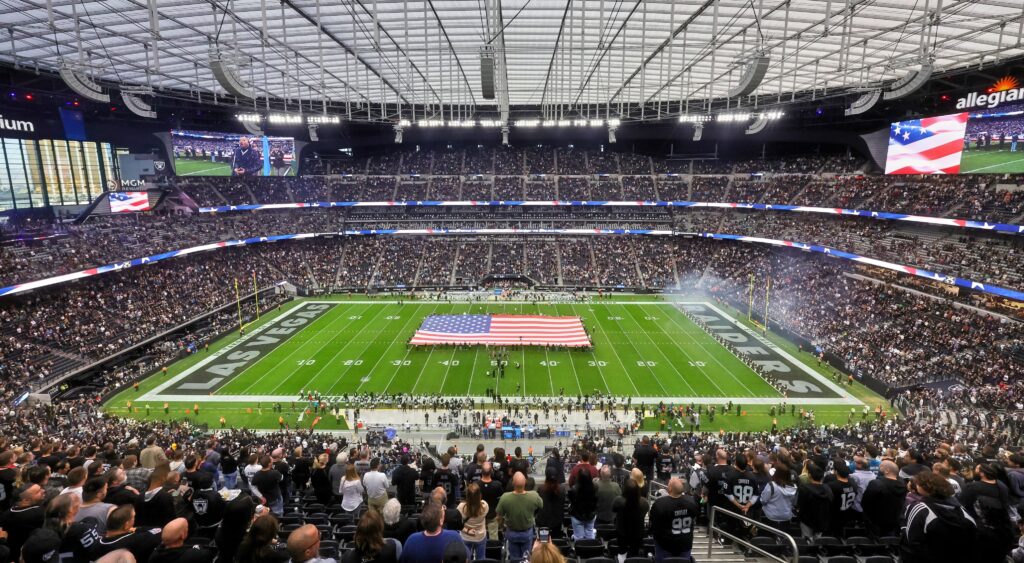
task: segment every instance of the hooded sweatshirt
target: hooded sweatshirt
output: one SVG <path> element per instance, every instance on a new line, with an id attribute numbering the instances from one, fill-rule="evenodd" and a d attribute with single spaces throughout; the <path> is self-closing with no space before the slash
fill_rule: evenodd
<path id="1" fill-rule="evenodd" d="M 800 522 L 817 532 L 823 532 L 828 529 L 831 503 L 833 496 L 832 491 L 822 484 L 806 483 L 801 482 L 798 491 L 797 502 Z"/>
<path id="2" fill-rule="evenodd" d="M 797 487 L 793 485 L 785 486 L 781 486 L 774 482 L 769 482 L 764 488 L 761 494 L 760 499 L 763 511 L 765 517 L 776 522 L 788 522 L 794 515 L 794 508 L 797 502 Z"/>

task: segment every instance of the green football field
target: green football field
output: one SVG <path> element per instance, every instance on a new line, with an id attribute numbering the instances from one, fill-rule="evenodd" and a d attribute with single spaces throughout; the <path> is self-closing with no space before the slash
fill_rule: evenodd
<path id="1" fill-rule="evenodd" d="M 295 300 L 262 316 L 241 335 L 228 335 L 202 351 L 169 366 L 167 372 L 143 381 L 139 390 L 127 389 L 107 403 L 110 410 L 127 412 L 127 402 L 132 401 L 132 415 L 144 418 L 179 417 L 196 404 L 202 406 L 202 419 L 210 424 L 223 414 L 233 426 L 272 427 L 279 416 L 269 408 L 275 401 L 291 406 L 305 390 L 343 401 L 354 394 L 377 393 L 474 397 L 486 404 L 490 389 L 505 397 L 541 398 L 599 393 L 651 404 L 659 402 L 721 404 L 729 401 L 765 411 L 785 398 L 791 404 L 812 406 L 845 416 L 852 405 L 860 409 L 865 396 L 831 380 L 821 368 L 812 368 L 793 349 L 761 336 L 724 309 L 703 301 L 670 302 L 654 296 L 625 296 L 588 303 L 563 304 L 516 302 L 459 303 L 353 298 Z M 527 347 L 508 348 L 503 359 L 494 357 L 490 347 L 409 347 L 408 340 L 428 315 L 509 314 L 581 317 L 594 345 L 589 351 Z M 746 364 L 758 365 L 779 380 L 777 390 Z M 492 374 L 503 360 L 506 364 L 503 378 Z M 697 325 L 683 311 L 700 317 L 706 328 Z M 734 352 L 718 342 L 733 342 Z M 163 404 L 168 403 L 170 415 L 163 414 Z"/>
<path id="2" fill-rule="evenodd" d="M 991 148 L 982 150 L 973 149 L 962 152 L 960 173 L 1019 173 L 1024 172 L 1024 144 L 1021 144 L 1016 152 L 1010 152 L 1010 145 L 1007 144 L 1004 149 L 995 149 Z"/>
<path id="3" fill-rule="evenodd" d="M 231 176 L 231 169 L 229 163 L 217 162 L 212 162 L 209 160 L 199 160 L 175 159 L 174 162 L 176 175 L 181 176 Z"/>

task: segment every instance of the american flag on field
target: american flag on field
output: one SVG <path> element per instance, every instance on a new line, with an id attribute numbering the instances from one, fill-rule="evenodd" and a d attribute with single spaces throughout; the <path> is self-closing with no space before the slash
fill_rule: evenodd
<path id="1" fill-rule="evenodd" d="M 426 318 L 411 340 L 412 345 L 465 344 L 588 347 L 592 345 L 579 317 L 565 317 L 518 315 L 431 315 Z"/>
<path id="2" fill-rule="evenodd" d="M 962 113 L 892 123 L 890 131 L 885 174 L 959 174 L 966 127 L 969 113 Z"/>
<path id="3" fill-rule="evenodd" d="M 108 194 L 111 213 L 149 211 L 149 201 L 148 192 L 142 191 L 135 191 L 133 192 L 113 192 Z"/>

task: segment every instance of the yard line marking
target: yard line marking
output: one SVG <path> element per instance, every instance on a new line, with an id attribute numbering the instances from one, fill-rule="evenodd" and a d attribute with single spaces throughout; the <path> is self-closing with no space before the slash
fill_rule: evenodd
<path id="1" fill-rule="evenodd" d="M 734 375 L 701 343 L 699 338 L 695 338 L 693 341 L 702 351 L 721 367 L 724 372 L 731 378 L 742 386 L 753 397 L 764 396 L 753 393 L 753 392 L 750 388 Z M 676 306 L 675 310 L 684 316 L 690 324 L 695 324 Z M 754 376 L 760 378 L 752 369 L 751 369 L 745 365 L 743 367 L 752 372 Z M 672 321 L 681 327 L 684 327 L 673 316 Z M 701 329 L 702 337 L 710 336 Z M 716 388 L 724 394 L 724 391 L 715 383 Z M 709 377 L 708 379 L 714 383 L 714 380 Z M 724 346 L 718 345 L 719 346 L 724 349 Z M 777 395 L 781 398 L 781 393 Z M 691 357 L 688 353 L 687 357 Z M 707 303 L 702 304 L 707 306 Z M 701 367 L 702 373 L 704 371 Z"/>
<path id="2" fill-rule="evenodd" d="M 396 376 L 403 366 L 397 366 L 398 369 L 393 370 L 391 377 L 388 382 L 387 386 L 385 388 L 385 392 L 388 392 Z M 411 346 L 407 346 L 407 351 L 404 357 L 403 356 L 403 361 L 407 359 L 413 348 Z M 428 316 L 434 314 L 441 303 L 435 303 L 434 307 L 428 315 Z M 421 374 L 426 365 L 430 355 L 428 353 L 428 357 L 421 368 L 420 373 Z M 415 389 L 415 385 L 414 383 L 413 389 Z M 426 303 L 422 304 L 426 306 Z M 417 383 L 419 379 L 419 375 L 417 381 Z M 410 390 L 410 395 L 412 392 Z"/>
<path id="3" fill-rule="evenodd" d="M 599 364 L 595 355 L 591 352 L 592 357 L 594 357 L 595 366 L 598 370 L 603 383 L 605 387 L 605 392 L 611 393 L 611 389 L 608 385 L 602 369 Z M 576 379 L 580 393 L 583 393 L 582 384 L 576 369 L 572 351 L 569 351 L 568 355 L 572 366 L 574 375 Z M 575 308 L 573 308 L 572 313 L 576 316 L 580 316 L 581 320 L 582 318 L 580 315 L 576 314 Z M 554 393 L 552 387 L 552 395 Z"/>
<path id="4" fill-rule="evenodd" d="M 384 359 L 393 347 L 400 342 L 396 337 L 385 349 L 378 359 L 370 369 L 367 375 L 368 377 L 372 375 L 376 368 Z M 406 321 L 402 323 L 402 327 L 398 331 L 399 337 L 408 331 L 409 323 L 418 317 L 418 313 L 412 313 Z M 371 340 L 359 355 L 360 356 L 364 355 L 369 348 L 377 342 Z M 340 375 L 331 388 L 332 390 L 343 380 Z M 364 381 L 361 381 L 354 392 L 359 392 L 365 383 Z M 410 353 L 407 346 L 406 357 Z M 417 311 L 420 306 L 419 304 L 415 304 Z M 399 369 L 402 366 L 394 366 Z"/>
<path id="5" fill-rule="evenodd" d="M 314 376 L 308 379 L 307 384 L 300 387 L 302 389 L 307 389 L 309 385 L 315 383 L 317 378 L 322 372 L 333 364 L 335 358 L 344 351 L 348 349 L 353 344 L 357 342 L 353 339 L 348 341 L 345 345 L 340 347 L 322 367 L 318 369 Z M 275 392 L 280 386 L 289 382 L 299 370 L 297 368 L 286 378 L 279 383 L 271 393 Z M 362 321 L 362 319 L 355 319 L 349 318 L 345 326 L 338 330 L 337 333 L 345 333 L 351 324 L 357 321 Z M 328 338 L 312 356 L 315 356 L 327 346 L 336 343 Z M 370 320 L 374 319 L 387 308 L 385 307 L 380 307 L 378 312 L 373 315 Z M 322 330 L 317 333 L 327 332 L 326 330 Z M 355 366 L 348 366 L 349 370 Z M 351 317 L 356 315 L 348 315 Z"/>
<path id="6" fill-rule="evenodd" d="M 598 319 L 596 311 L 595 312 L 594 321 L 599 330 L 604 334 L 607 341 L 622 368 L 624 374 L 626 374 L 629 381 L 635 392 L 639 395 L 639 391 L 635 384 L 635 382 L 629 374 L 628 369 L 617 352 L 616 346 L 613 345 L 610 337 Z M 577 305 L 572 305 L 574 313 Z M 607 388 L 607 381 L 605 381 L 606 386 Z M 661 389 L 665 392 L 664 388 Z M 602 380 L 603 378 L 603 372 L 602 374 Z"/>
<path id="7" fill-rule="evenodd" d="M 664 352 L 660 346 L 650 337 L 650 333 L 639 323 L 628 309 L 626 314 L 633 322 L 644 334 L 649 341 L 658 352 L 694 395 L 698 396 L 702 396 L 702 394 L 697 392 L 694 388 L 686 379 Z"/>

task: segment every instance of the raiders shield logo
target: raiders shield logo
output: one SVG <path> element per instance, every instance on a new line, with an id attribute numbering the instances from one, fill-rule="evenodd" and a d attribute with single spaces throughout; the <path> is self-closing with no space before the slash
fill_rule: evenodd
<path id="1" fill-rule="evenodd" d="M 193 506 L 196 514 L 201 515 L 205 515 L 207 511 L 208 507 L 208 500 L 204 498 L 198 498 L 193 500 Z"/>
<path id="2" fill-rule="evenodd" d="M 166 165 L 164 161 L 156 161 L 156 160 L 153 162 L 155 171 L 159 172 L 163 172 L 165 168 Z"/>

